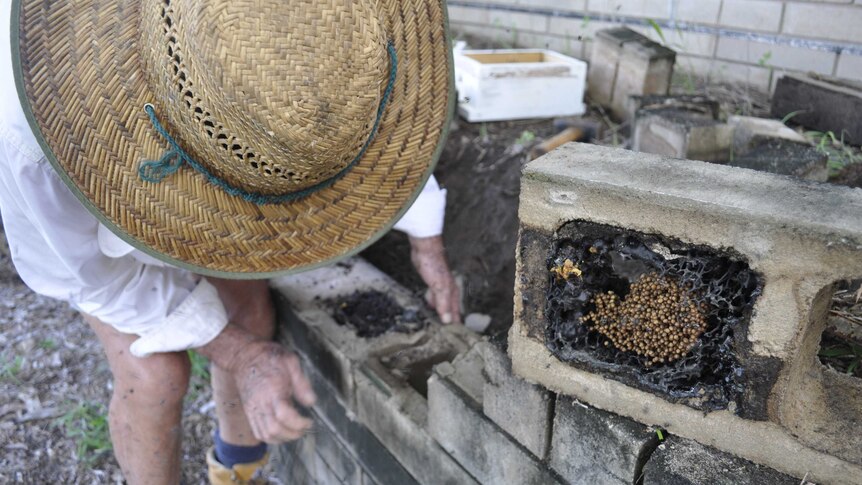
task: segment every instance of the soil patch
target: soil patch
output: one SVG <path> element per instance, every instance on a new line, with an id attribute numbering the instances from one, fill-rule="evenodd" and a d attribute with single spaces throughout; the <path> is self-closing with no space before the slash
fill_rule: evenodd
<path id="1" fill-rule="evenodd" d="M 416 310 L 403 308 L 391 297 L 377 290 L 358 292 L 344 298 L 331 302 L 337 323 L 353 328 L 359 337 L 366 338 L 373 338 L 389 331 L 409 333 L 423 328 L 427 323 Z"/>

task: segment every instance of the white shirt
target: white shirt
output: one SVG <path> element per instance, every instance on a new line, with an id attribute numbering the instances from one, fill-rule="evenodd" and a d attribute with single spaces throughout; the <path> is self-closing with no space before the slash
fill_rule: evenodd
<path id="1" fill-rule="evenodd" d="M 46 159 L 29 127 L 17 96 L 11 62 L 10 29 L 11 0 L 0 0 L 0 86 L 3 98 L 0 107 L 0 211 L 13 262 L 23 281 L 37 293 L 67 301 L 75 308 L 91 315 L 125 333 L 139 335 L 129 350 L 136 356 L 145 356 L 155 352 L 177 351 L 202 346 L 217 336 L 228 323 L 226 313 L 214 287 L 198 275 L 162 263 L 130 246 L 107 229 L 79 202 Z M 446 193 L 432 176 L 412 206 L 394 227 L 414 237 L 430 237 L 442 234 Z"/>

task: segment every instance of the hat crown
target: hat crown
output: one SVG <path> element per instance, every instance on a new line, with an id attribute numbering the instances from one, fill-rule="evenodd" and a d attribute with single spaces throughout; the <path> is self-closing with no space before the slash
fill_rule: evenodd
<path id="1" fill-rule="evenodd" d="M 252 193 L 279 195 L 307 188 L 336 176 L 355 159 L 371 136 L 388 77 L 389 64 L 384 33 L 373 8 L 367 1 L 201 1 L 155 0 L 142 4 L 141 34 L 144 61 L 161 121 L 188 154 L 226 183 Z"/>

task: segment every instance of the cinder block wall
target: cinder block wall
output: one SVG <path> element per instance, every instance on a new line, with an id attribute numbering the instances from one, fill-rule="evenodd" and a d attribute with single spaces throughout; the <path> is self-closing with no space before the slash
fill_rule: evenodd
<path id="1" fill-rule="evenodd" d="M 762 90 L 771 90 L 782 72 L 813 72 L 849 79 L 862 80 L 862 0 L 507 0 L 449 0 L 449 14 L 453 32 L 477 35 L 503 46 L 550 48 L 588 61 L 596 31 L 613 26 L 626 25 L 678 51 L 677 68 L 716 80 L 746 83 Z M 663 40 L 652 22 L 659 26 Z"/>

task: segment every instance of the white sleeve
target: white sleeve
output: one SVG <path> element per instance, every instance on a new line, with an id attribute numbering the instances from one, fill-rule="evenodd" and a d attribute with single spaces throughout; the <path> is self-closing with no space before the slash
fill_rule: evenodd
<path id="1" fill-rule="evenodd" d="M 204 345 L 217 336 L 227 324 L 226 313 L 214 287 L 197 275 L 174 267 L 145 264 L 129 254 L 112 258 L 103 252 L 98 242 L 99 222 L 75 197 L 44 158 L 34 160 L 32 146 L 15 146 L 14 132 L 0 138 L 0 209 L 13 262 L 23 281 L 37 293 L 67 301 L 75 308 L 91 315 L 122 332 L 141 336 L 131 347 L 133 355 L 144 356 L 154 352 L 177 351 Z M 8 124 L 2 134 L 12 129 Z"/>
<path id="2" fill-rule="evenodd" d="M 406 233 L 410 236 L 416 238 L 432 237 L 441 235 L 443 231 L 447 191 L 440 188 L 434 176 L 432 175 L 415 201 L 393 228 Z"/>

